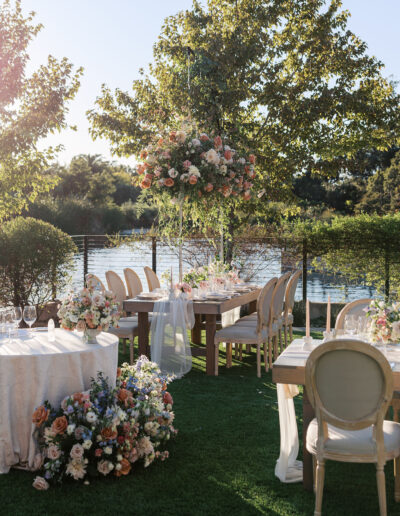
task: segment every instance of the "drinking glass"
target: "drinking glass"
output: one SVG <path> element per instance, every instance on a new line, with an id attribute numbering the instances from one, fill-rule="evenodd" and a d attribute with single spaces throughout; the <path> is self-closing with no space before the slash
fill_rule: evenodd
<path id="1" fill-rule="evenodd" d="M 344 327 L 345 330 L 347 334 L 351 335 L 355 335 L 356 334 L 358 321 L 355 315 L 353 314 L 349 314 L 345 316 Z"/>
<path id="2" fill-rule="evenodd" d="M 18 329 L 20 324 L 22 320 L 22 311 L 20 307 L 14 307 L 13 312 L 13 314 L 15 334 L 18 335 Z"/>
<path id="3" fill-rule="evenodd" d="M 23 314 L 23 318 L 25 322 L 29 326 L 29 330 L 32 331 L 32 328 L 31 328 L 37 317 L 36 311 L 36 307 L 34 306 L 29 305 L 24 307 Z"/>
<path id="4" fill-rule="evenodd" d="M 5 335 L 6 330 L 5 325 L 5 310 L 6 309 L 2 308 L 0 310 L 0 339 L 2 339 Z"/>
<path id="5" fill-rule="evenodd" d="M 14 317 L 13 308 L 6 308 L 4 311 L 4 323 L 6 332 L 8 336 L 8 340 L 10 343 L 11 339 L 11 333 L 14 326 Z"/>

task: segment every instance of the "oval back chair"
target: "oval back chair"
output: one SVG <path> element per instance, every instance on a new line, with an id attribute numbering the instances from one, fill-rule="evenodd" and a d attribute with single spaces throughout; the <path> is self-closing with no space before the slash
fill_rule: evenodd
<path id="1" fill-rule="evenodd" d="M 85 276 L 85 282 L 87 286 L 93 286 L 95 290 L 98 290 L 103 292 L 106 290 L 104 285 L 103 282 L 95 275 L 90 273 Z"/>
<path id="2" fill-rule="evenodd" d="M 123 301 L 127 298 L 125 285 L 124 285 L 123 281 L 118 274 L 110 270 L 105 273 L 107 283 L 109 290 L 113 292 L 116 297 L 116 299 L 122 310 L 122 305 Z"/>
<path id="3" fill-rule="evenodd" d="M 384 420 L 393 392 L 393 378 L 391 368 L 385 356 L 378 350 L 366 342 L 348 339 L 341 339 L 326 342 L 314 349 L 307 360 L 305 372 L 307 392 L 317 417 L 310 423 L 307 432 L 307 450 L 316 457 L 316 492 L 315 515 L 321 515 L 322 496 L 324 479 L 325 459 L 345 462 L 376 463 L 379 500 L 381 515 L 386 515 L 386 502 L 384 468 L 385 462 L 400 455 L 400 424 Z"/>
<path id="4" fill-rule="evenodd" d="M 338 315 L 336 319 L 335 328 L 337 330 L 343 329 L 346 315 L 366 316 L 364 309 L 370 305 L 372 299 L 366 298 L 362 299 L 356 300 L 345 305 Z"/>
<path id="5" fill-rule="evenodd" d="M 130 299 L 134 298 L 138 295 L 143 292 L 143 288 L 142 283 L 138 275 L 133 269 L 129 268 L 124 268 L 124 274 L 126 283 L 128 291 L 128 296 Z"/>
<path id="6" fill-rule="evenodd" d="M 144 270 L 148 284 L 148 287 L 150 292 L 156 289 L 161 287 L 160 282 L 155 272 L 149 267 L 145 266 Z"/>
<path id="7" fill-rule="evenodd" d="M 291 273 L 287 272 L 280 277 L 277 282 L 273 293 L 272 302 L 272 322 L 277 325 L 277 335 L 273 337 L 273 343 L 274 359 L 276 359 L 278 355 L 278 338 L 281 352 L 283 347 L 282 342 L 281 332 L 283 325 L 283 320 L 282 316 L 284 300 L 285 293 L 286 289 L 286 285 L 290 277 Z"/>
<path id="8" fill-rule="evenodd" d="M 299 279 L 303 271 L 298 270 L 291 276 L 287 283 L 285 294 L 283 315 L 284 333 L 284 344 L 286 348 L 288 342 L 287 333 L 289 328 L 289 338 L 291 342 L 293 335 L 293 315 L 292 315 L 294 303 L 295 294 Z"/>

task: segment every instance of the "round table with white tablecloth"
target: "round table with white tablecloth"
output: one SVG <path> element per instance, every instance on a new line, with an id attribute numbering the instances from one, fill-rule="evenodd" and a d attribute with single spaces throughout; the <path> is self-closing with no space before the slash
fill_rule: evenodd
<path id="1" fill-rule="evenodd" d="M 37 442 L 33 435 L 32 415 L 35 408 L 47 400 L 57 409 L 63 398 L 76 392 L 89 389 L 92 378 L 96 378 L 98 371 L 103 372 L 111 385 L 115 385 L 118 360 L 118 337 L 107 333 L 101 333 L 97 338 L 98 344 L 87 344 L 80 334 L 56 328 L 53 342 L 46 331 L 35 331 L 31 333 L 20 329 L 17 336 L 10 342 L 0 339 L 0 473 L 8 473 L 11 466 L 24 464 L 28 469 L 35 469 L 38 450 Z"/>

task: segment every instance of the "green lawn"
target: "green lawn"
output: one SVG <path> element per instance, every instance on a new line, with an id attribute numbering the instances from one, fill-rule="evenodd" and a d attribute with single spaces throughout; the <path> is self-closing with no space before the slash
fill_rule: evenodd
<path id="1" fill-rule="evenodd" d="M 235 361 L 231 369 L 220 367 L 220 377 L 207 377 L 204 373 L 204 358 L 196 359 L 192 372 L 169 387 L 175 401 L 176 423 L 179 433 L 175 441 L 169 444 L 170 458 L 165 462 L 156 463 L 147 469 L 139 465 L 134 474 L 124 478 L 96 479 L 88 486 L 72 482 L 45 492 L 38 492 L 31 487 L 34 474 L 15 470 L 7 475 L 0 476 L 0 515 L 104 515 L 125 514 L 153 516 L 158 515 L 306 515 L 313 515 L 314 495 L 304 491 L 301 484 L 282 484 L 274 475 L 274 467 L 279 454 L 279 425 L 275 386 L 271 380 L 271 374 L 264 374 L 260 380 L 256 376 L 255 354 L 244 356 L 242 364 Z M 323 508 L 323 515 L 374 515 L 379 514 L 374 465 L 355 465 L 328 463 Z M 400 506 L 393 502 L 393 473 L 391 463 L 386 466 L 387 483 L 388 514 L 400 514 Z M 301 396 L 295 399 L 299 422 L 301 422 Z M 224 353 L 220 352 L 221 364 L 224 364 Z M 120 354 L 121 362 L 129 358 Z"/>

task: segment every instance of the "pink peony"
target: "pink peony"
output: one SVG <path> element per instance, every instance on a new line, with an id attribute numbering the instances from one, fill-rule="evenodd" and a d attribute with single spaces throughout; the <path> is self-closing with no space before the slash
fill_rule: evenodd
<path id="1" fill-rule="evenodd" d="M 189 160 L 185 160 L 183 163 L 183 165 L 184 169 L 188 169 L 192 164 Z"/>

